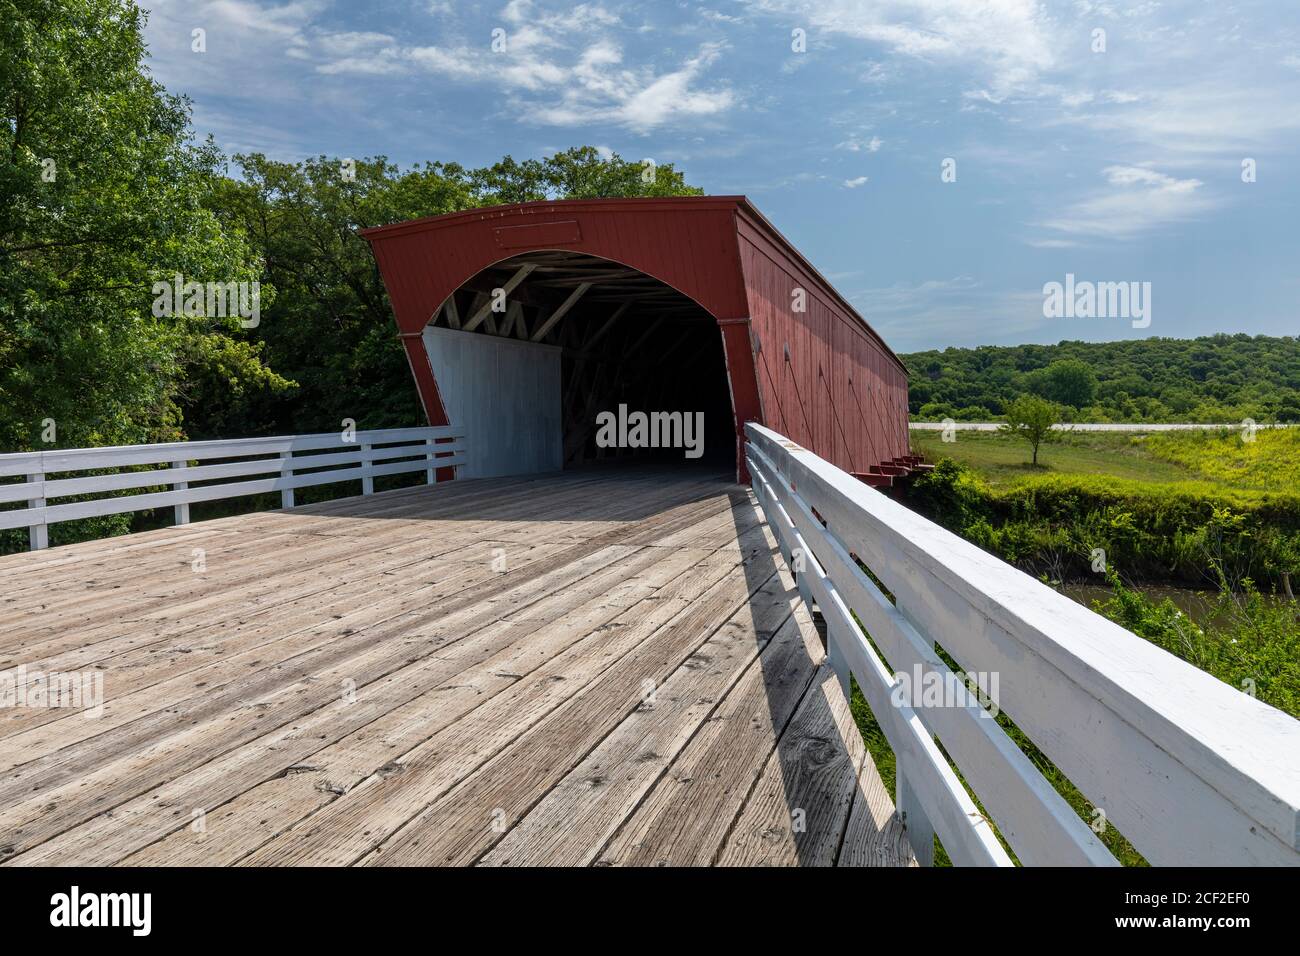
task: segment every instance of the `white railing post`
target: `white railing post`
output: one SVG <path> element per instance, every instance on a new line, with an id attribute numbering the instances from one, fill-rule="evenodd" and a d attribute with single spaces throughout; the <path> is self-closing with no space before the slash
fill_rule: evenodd
<path id="1" fill-rule="evenodd" d="M 293 477 L 292 461 L 293 455 L 292 451 L 285 451 L 280 453 L 280 457 L 282 461 L 281 470 L 282 477 Z M 294 488 L 285 488 L 281 490 L 282 504 L 283 509 L 293 508 L 295 505 Z"/>
<path id="2" fill-rule="evenodd" d="M 805 607 L 812 613 L 814 606 L 814 600 L 810 589 L 805 579 L 805 573 L 803 569 L 803 562 L 807 560 L 807 555 L 802 548 L 793 548 L 792 555 L 794 565 L 791 569 L 799 595 Z"/>
<path id="3" fill-rule="evenodd" d="M 48 547 L 48 527 L 43 518 L 38 524 L 32 524 L 29 528 L 29 541 L 31 550 L 40 550 Z M 47 500 L 43 497 L 28 499 L 28 506 L 33 509 L 44 508 Z M 27 481 L 37 483 L 44 482 L 44 472 L 27 474 Z"/>
<path id="4" fill-rule="evenodd" d="M 426 453 L 426 459 L 432 463 L 434 459 L 434 454 L 433 449 L 435 444 L 434 439 L 426 439 L 425 443 L 429 450 Z M 435 484 L 436 480 L 436 474 L 435 469 L 431 464 L 426 471 L 426 484 Z"/>
<path id="5" fill-rule="evenodd" d="M 834 672 L 847 700 L 852 698 L 851 672 L 848 661 L 843 651 L 839 646 L 833 633 L 827 623 L 826 644 L 827 662 Z"/>
<path id="6" fill-rule="evenodd" d="M 362 469 L 362 491 L 363 495 L 371 495 L 374 491 L 374 481 L 372 473 L 372 464 L 367 455 L 371 448 L 370 444 L 362 444 L 361 448 L 362 454 L 361 471 Z"/>
<path id="7" fill-rule="evenodd" d="M 188 524 L 190 519 L 188 503 L 178 503 L 175 507 L 175 523 L 178 525 Z M 184 481 L 172 482 L 172 488 L 176 491 L 183 491 L 188 489 L 188 482 Z M 173 461 L 170 466 L 174 469 L 179 469 L 187 467 L 187 461 Z"/>
<path id="8" fill-rule="evenodd" d="M 922 866 L 932 866 L 934 859 L 934 828 L 921 806 L 918 796 L 911 784 L 903 753 L 897 753 L 895 770 L 896 782 L 895 804 L 898 815 L 904 824 L 907 838 L 918 864 Z"/>

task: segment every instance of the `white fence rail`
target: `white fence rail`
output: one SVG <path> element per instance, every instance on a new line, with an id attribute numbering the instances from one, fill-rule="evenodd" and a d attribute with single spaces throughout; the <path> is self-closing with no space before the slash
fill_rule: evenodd
<path id="1" fill-rule="evenodd" d="M 345 432 L 294 436 L 58 450 L 0 455 L 0 478 L 24 477 L 22 482 L 0 483 L 0 504 L 22 502 L 25 506 L 0 511 L 0 529 L 29 527 L 32 550 L 48 546 L 48 526 L 57 522 L 173 506 L 177 524 L 189 522 L 189 504 L 280 491 L 282 507 L 294 506 L 294 489 L 359 479 L 363 494 L 372 494 L 375 477 L 425 471 L 428 483 L 434 483 L 437 469 L 464 465 L 465 435 L 458 427 L 448 426 Z M 55 499 L 168 486 L 172 490 L 58 503 Z M 114 473 L 52 479 L 48 476 L 110 470 Z M 142 470 L 118 470 L 152 465 L 167 466 Z"/>
<path id="2" fill-rule="evenodd" d="M 967 672 L 990 675 L 981 686 L 987 692 L 996 678 L 995 704 L 1100 811 L 1095 820 L 1116 827 L 1151 864 L 1300 864 L 1300 722 L 1193 667 L 934 524 L 769 429 L 749 423 L 746 453 L 754 487 L 807 604 L 816 605 L 828 625 L 828 654 L 846 688 L 851 671 L 898 758 L 896 803 L 918 861 L 929 864 L 936 832 L 954 864 L 1008 865 L 1012 862 L 989 821 L 1023 864 L 1116 865 L 1092 827 L 1071 808 L 1003 730 L 982 699 L 967 690 L 936 651 L 936 643 Z M 922 693 L 947 685 L 952 694 Z"/>

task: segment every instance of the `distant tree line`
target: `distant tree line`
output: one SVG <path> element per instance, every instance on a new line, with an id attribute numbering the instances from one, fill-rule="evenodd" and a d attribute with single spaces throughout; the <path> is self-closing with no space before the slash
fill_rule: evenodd
<path id="1" fill-rule="evenodd" d="M 1300 338 L 1218 334 L 1194 339 L 1152 338 L 1103 343 L 1064 341 L 1056 345 L 933 349 L 902 356 L 910 372 L 909 410 L 917 419 L 972 421 L 1004 417 L 1013 401 L 1023 395 L 1035 395 L 1063 406 L 1068 420 L 1104 422 L 1238 422 L 1242 420 L 1300 422 Z"/>

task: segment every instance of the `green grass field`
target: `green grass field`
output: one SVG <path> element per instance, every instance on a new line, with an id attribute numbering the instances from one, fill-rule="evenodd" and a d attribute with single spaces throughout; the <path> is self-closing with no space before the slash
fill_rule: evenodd
<path id="1" fill-rule="evenodd" d="M 912 447 L 933 463 L 946 457 L 976 469 L 994 488 L 1005 488 L 1031 477 L 1049 475 L 1092 475 L 1163 484 L 1208 483 L 1225 488 L 1258 491 L 1295 491 L 1300 488 L 1300 430 L 1259 431 L 1251 442 L 1243 442 L 1237 430 L 1226 432 L 1185 432 L 1144 435 L 1098 432 L 1063 433 L 1059 441 L 1041 446 L 1038 467 L 1030 465 L 1031 452 L 1027 441 L 999 432 L 958 431 L 953 442 L 943 442 L 940 432 L 912 432 Z"/>
<path id="2" fill-rule="evenodd" d="M 1249 441 L 1243 441 L 1239 431 L 1217 432 L 1197 432 L 1153 435 L 1146 441 L 1146 452 L 1164 461 L 1194 470 L 1200 477 L 1234 487 L 1267 491 L 1300 491 L 1300 429 L 1258 430 Z"/>

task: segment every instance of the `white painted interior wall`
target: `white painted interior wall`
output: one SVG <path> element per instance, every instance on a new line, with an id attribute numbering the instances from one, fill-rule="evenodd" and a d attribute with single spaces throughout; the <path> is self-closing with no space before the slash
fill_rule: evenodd
<path id="1" fill-rule="evenodd" d="M 491 335 L 430 326 L 424 330 L 423 341 L 450 423 L 467 429 L 467 464 L 459 471 L 462 477 L 489 477 L 561 470 L 563 463 L 563 434 L 561 414 L 561 348 Z"/>

